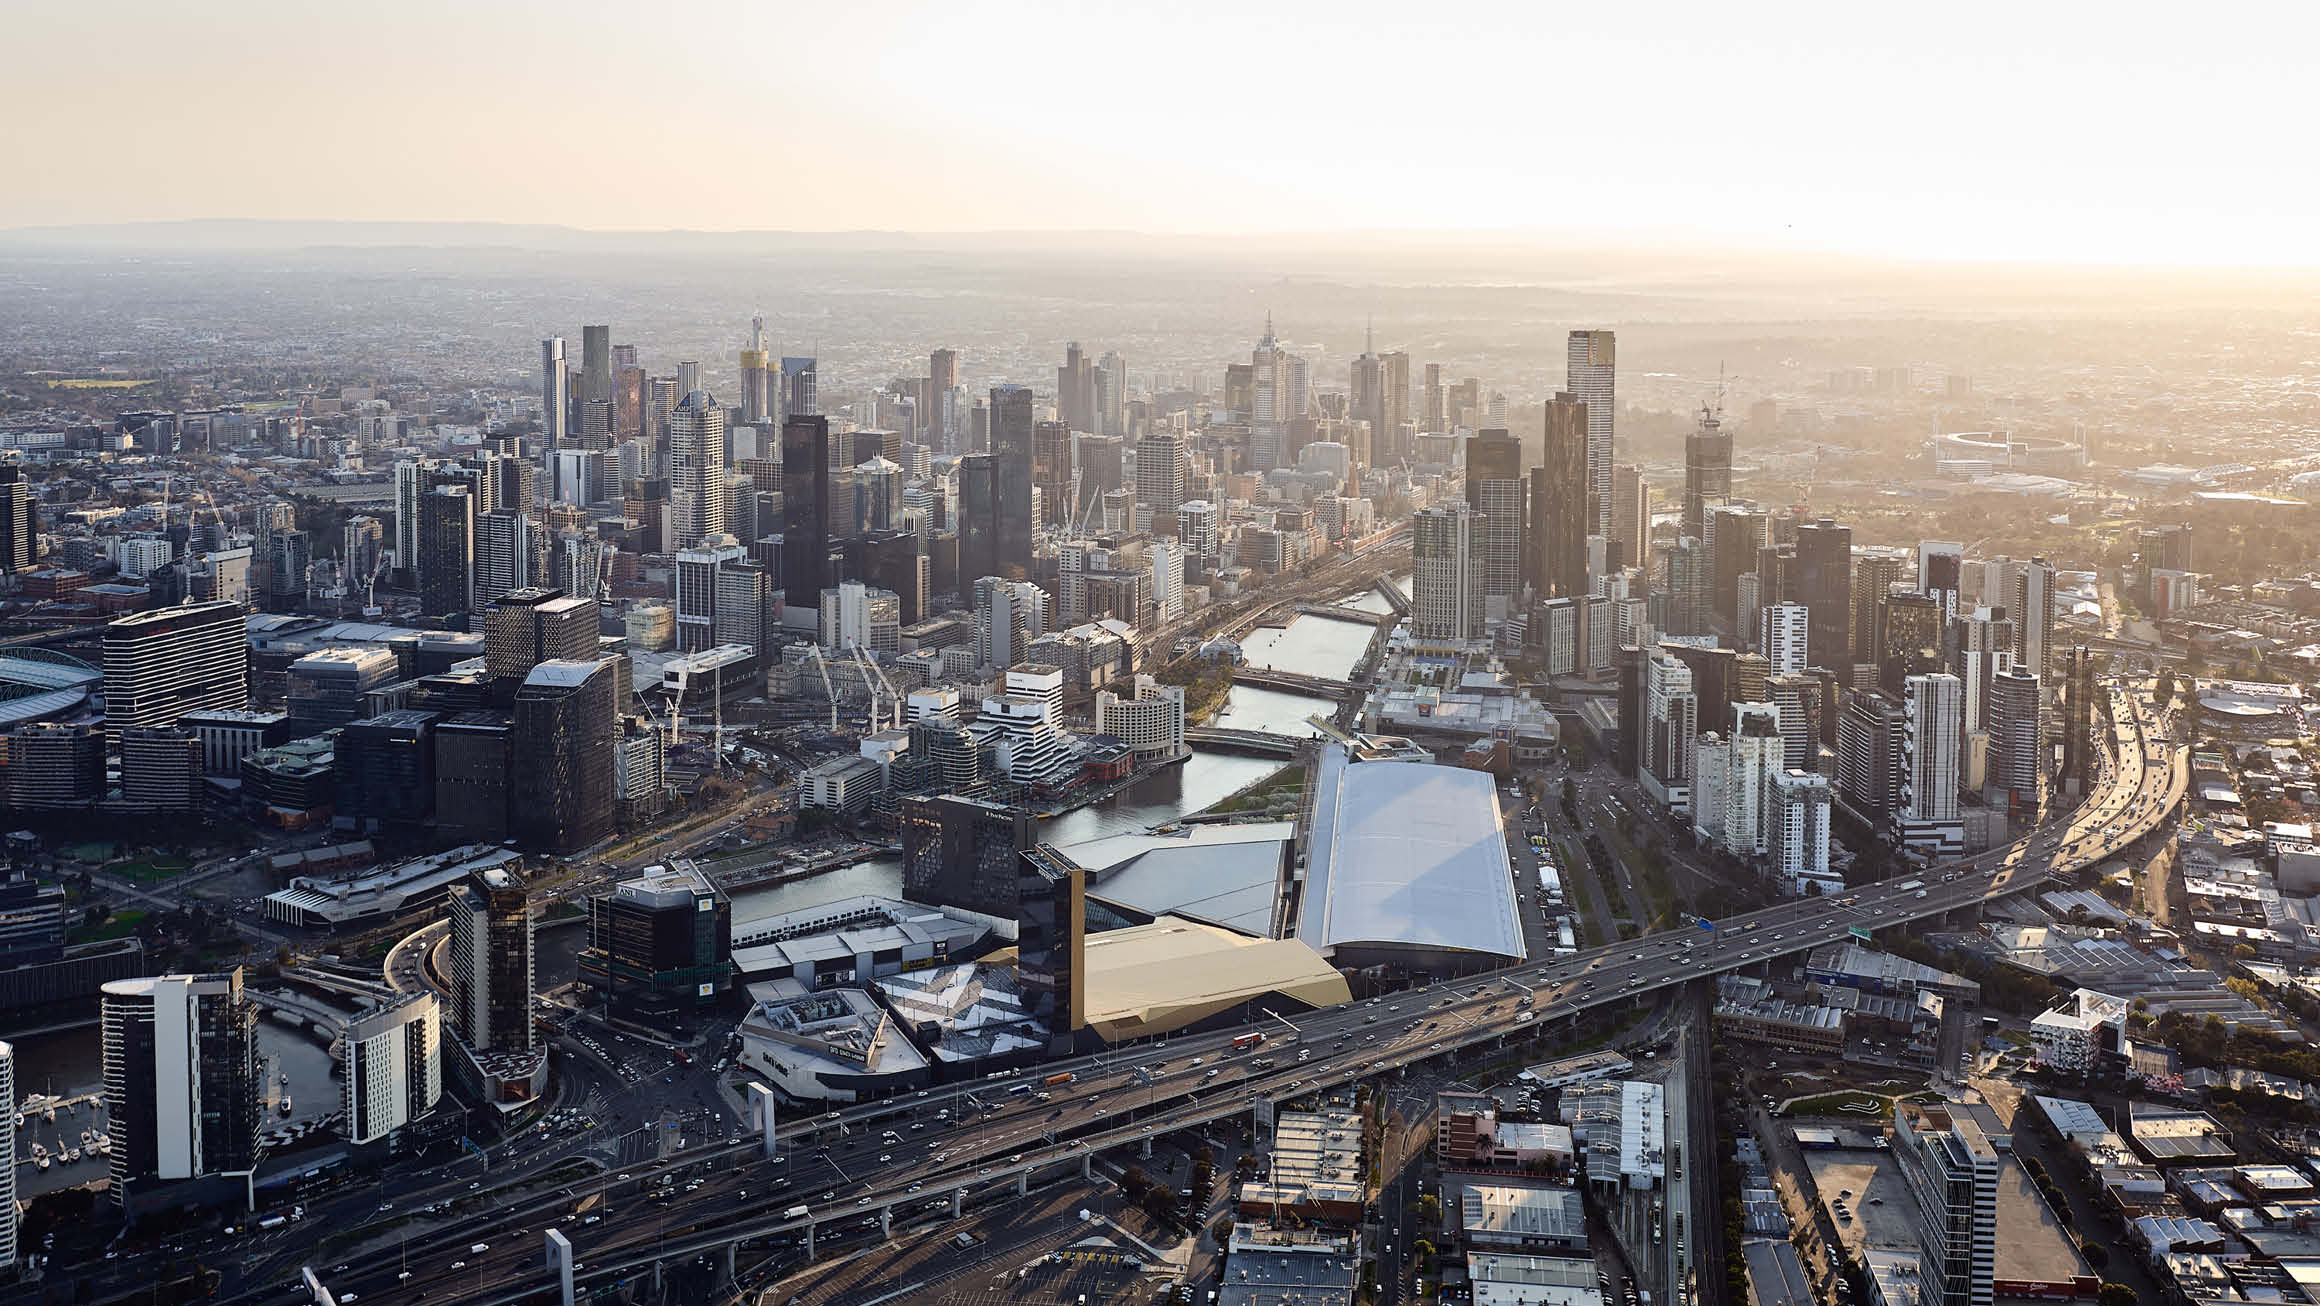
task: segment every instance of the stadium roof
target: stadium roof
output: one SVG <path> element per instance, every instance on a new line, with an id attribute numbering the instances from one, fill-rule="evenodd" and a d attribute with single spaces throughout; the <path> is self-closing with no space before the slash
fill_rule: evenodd
<path id="1" fill-rule="evenodd" d="M 1326 952 L 1349 945 L 1387 945 L 1412 949 L 1456 951 L 1520 959 L 1526 956 L 1493 777 L 1485 772 L 1414 762 L 1352 763 L 1341 745 L 1326 745 L 1317 782 L 1300 937 Z"/>

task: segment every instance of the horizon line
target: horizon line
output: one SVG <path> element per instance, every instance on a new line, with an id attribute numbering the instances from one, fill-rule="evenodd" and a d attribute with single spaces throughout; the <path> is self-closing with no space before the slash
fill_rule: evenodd
<path id="1" fill-rule="evenodd" d="M 2114 258 L 1879 251 L 1835 245 L 1813 245 L 1767 235 L 1679 228 L 1617 229 L 1510 227 L 1378 227 L 1183 231 L 1124 227 L 795 228 L 591 227 L 565 223 L 495 219 L 206 216 L 34 224 L 0 227 L 0 244 L 65 243 L 75 236 L 111 235 L 115 244 L 137 233 L 195 229 L 265 228 L 492 229 L 599 239 L 989 240 L 1019 238 L 1201 243 L 1228 240 L 1433 245 L 1479 240 L 1581 253 L 1647 253 L 1795 258 L 1879 265 L 2016 268 L 2156 273 L 2320 273 L 2320 256 L 2307 263 L 2124 261 Z M 304 247 L 333 248 L 334 241 L 303 241 Z M 485 242 L 445 242 L 445 248 Z"/>

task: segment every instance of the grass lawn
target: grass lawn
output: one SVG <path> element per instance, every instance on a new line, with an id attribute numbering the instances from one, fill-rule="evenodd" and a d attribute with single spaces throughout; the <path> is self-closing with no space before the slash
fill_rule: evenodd
<path id="1" fill-rule="evenodd" d="M 1893 1099 L 1884 1095 L 1855 1090 L 1844 1090 L 1790 1101 L 1782 1107 L 1781 1114 L 1801 1117 L 1856 1116 L 1865 1119 L 1881 1119 L 1891 1114 Z"/>
<path id="2" fill-rule="evenodd" d="M 1215 813 L 1229 813 L 1251 811 L 1260 812 L 1266 810 L 1273 798 L 1299 793 L 1305 788 L 1306 774 L 1303 766 L 1291 765 L 1281 769 L 1255 787 L 1221 801 L 1208 810 Z"/>
<path id="3" fill-rule="evenodd" d="M 155 856 L 112 865 L 105 868 L 109 873 L 117 874 L 140 883 L 153 883 L 167 880 L 187 870 L 192 863 L 184 859 L 170 856 Z"/>
<path id="4" fill-rule="evenodd" d="M 153 384 L 151 380 L 109 378 L 63 378 L 43 382 L 55 388 L 70 390 L 121 390 L 132 389 Z"/>
<path id="5" fill-rule="evenodd" d="M 68 933 L 68 943 L 80 943 L 117 939 L 129 936 L 148 914 L 144 909 L 128 909 L 114 913 L 105 923 L 95 926 L 77 926 Z"/>
<path id="6" fill-rule="evenodd" d="M 68 846 L 63 850 L 66 857 L 89 865 L 101 865 L 112 858 L 114 845 L 110 842 L 87 842 Z"/>

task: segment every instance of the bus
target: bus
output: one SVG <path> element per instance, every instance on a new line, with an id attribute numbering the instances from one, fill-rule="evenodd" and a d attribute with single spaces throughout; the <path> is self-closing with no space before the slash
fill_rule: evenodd
<path id="1" fill-rule="evenodd" d="M 1048 1087 L 1054 1087 L 1072 1083 L 1075 1078 L 1075 1073 L 1066 1071 L 1049 1075 L 1041 1082 Z"/>
<path id="2" fill-rule="evenodd" d="M 1235 1050 L 1243 1050 L 1260 1045 L 1265 1041 L 1266 1035 L 1262 1032 L 1251 1032 L 1238 1035 L 1231 1040 L 1231 1047 Z"/>

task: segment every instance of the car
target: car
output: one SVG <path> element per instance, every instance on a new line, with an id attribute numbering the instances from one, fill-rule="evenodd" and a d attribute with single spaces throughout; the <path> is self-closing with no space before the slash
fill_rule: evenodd
<path id="1" fill-rule="evenodd" d="M 859 1207 L 868 1205 L 871 1200 L 869 1196 L 865 1195 L 858 1198 L 856 1205 Z"/>
<path id="2" fill-rule="evenodd" d="M 890 1164 L 893 1158 L 889 1155 L 883 1154 L 878 1157 L 879 1164 Z"/>
<path id="3" fill-rule="evenodd" d="M 456 1260 L 449 1265 L 452 1270 L 461 1270 L 466 1268 L 468 1263 L 464 1260 Z"/>
<path id="4" fill-rule="evenodd" d="M 389 1202 L 382 1202 L 376 1209 L 382 1213 L 393 1211 L 393 1203 Z"/>
<path id="5" fill-rule="evenodd" d="M 482 1186 L 480 1181 L 473 1181 L 468 1186 L 468 1190 L 471 1191 L 479 1190 Z"/>

